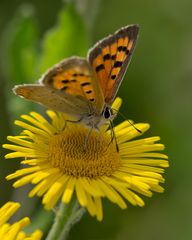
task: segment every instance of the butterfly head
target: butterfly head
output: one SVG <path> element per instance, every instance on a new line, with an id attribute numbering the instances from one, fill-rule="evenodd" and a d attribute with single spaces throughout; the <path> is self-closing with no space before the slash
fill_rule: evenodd
<path id="1" fill-rule="evenodd" d="M 103 110 L 102 115 L 105 120 L 113 120 L 116 114 L 114 113 L 113 112 L 110 106 L 105 106 Z"/>

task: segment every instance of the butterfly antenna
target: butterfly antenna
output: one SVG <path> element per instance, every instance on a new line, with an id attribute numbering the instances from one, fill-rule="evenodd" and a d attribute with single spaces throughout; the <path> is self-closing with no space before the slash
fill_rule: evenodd
<path id="1" fill-rule="evenodd" d="M 99 153 L 100 143 L 101 133 L 98 127 L 97 131 L 98 129 L 98 136 L 96 144 L 96 149 L 95 154 L 96 152 L 96 158 L 98 159 L 99 158 L 99 154 L 97 153 Z"/>
<path id="2" fill-rule="evenodd" d="M 117 114 L 118 113 L 131 125 L 135 130 L 141 134 L 142 134 L 142 131 L 136 127 L 135 126 L 130 120 L 125 117 L 125 115 L 124 115 L 119 111 L 113 108 L 112 109 L 114 112 L 115 110 Z"/>

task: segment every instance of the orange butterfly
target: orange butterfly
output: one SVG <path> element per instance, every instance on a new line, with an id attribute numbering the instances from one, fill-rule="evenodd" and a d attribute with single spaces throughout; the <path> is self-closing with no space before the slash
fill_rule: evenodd
<path id="1" fill-rule="evenodd" d="M 87 59 L 78 57 L 72 57 L 64 60 L 50 69 L 43 75 L 38 84 L 34 84 L 18 85 L 14 87 L 14 92 L 18 95 L 41 104 L 56 111 L 63 112 L 75 118 L 79 121 L 92 128 L 98 128 L 103 124 L 112 119 L 115 114 L 112 112 L 111 105 L 115 97 L 131 58 L 137 39 L 139 28 L 137 25 L 130 25 L 121 29 L 98 42 L 94 47 L 89 50 Z"/>

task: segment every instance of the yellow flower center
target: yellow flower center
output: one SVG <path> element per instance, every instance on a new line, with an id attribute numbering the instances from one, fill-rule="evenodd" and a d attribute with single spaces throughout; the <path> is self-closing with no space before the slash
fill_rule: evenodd
<path id="1" fill-rule="evenodd" d="M 120 164 L 120 157 L 115 145 L 111 140 L 111 136 L 105 132 L 99 132 L 94 129 L 90 133 L 90 130 L 82 126 L 71 124 L 66 127 L 64 131 L 53 136 L 50 141 L 49 146 L 49 153 L 48 158 L 51 163 L 54 167 L 58 167 L 64 174 L 76 177 L 90 177 L 92 178 L 105 175 L 105 176 L 109 176 L 116 170 L 117 170 Z"/>

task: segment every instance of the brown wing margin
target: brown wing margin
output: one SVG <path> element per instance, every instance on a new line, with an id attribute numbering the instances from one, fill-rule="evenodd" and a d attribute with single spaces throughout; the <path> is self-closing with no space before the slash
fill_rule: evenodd
<path id="1" fill-rule="evenodd" d="M 105 102 L 110 104 L 114 99 L 120 85 L 129 63 L 135 46 L 138 34 L 139 28 L 137 25 L 131 25 L 120 29 L 112 35 L 110 35 L 97 43 L 88 53 L 88 60 L 93 68 L 96 74 L 98 79 L 105 98 Z"/>

